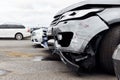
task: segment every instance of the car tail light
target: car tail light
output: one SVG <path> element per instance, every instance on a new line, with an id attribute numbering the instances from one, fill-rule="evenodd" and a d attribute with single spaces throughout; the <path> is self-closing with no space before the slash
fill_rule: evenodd
<path id="1" fill-rule="evenodd" d="M 30 29 L 27 29 L 27 32 L 30 32 Z"/>

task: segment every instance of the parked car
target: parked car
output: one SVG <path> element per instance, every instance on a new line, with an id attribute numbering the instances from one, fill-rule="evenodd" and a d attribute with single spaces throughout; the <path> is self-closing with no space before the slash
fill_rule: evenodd
<path id="1" fill-rule="evenodd" d="M 116 49 L 113 55 L 114 67 L 116 75 L 118 78 L 118 80 L 120 80 L 120 44 Z"/>
<path id="2" fill-rule="evenodd" d="M 60 55 L 62 61 L 66 64 L 72 67 L 77 71 L 81 71 L 82 70 L 87 71 L 91 71 L 95 69 L 96 65 L 102 68 L 103 68 L 103 70 L 109 73 L 114 73 L 114 69 L 113 65 L 112 56 L 115 49 L 120 42 L 120 0 L 88 0 L 81 2 L 70 6 L 58 12 L 54 17 L 54 19 L 51 24 L 52 30 L 52 34 L 54 35 L 55 45 L 55 49 L 54 53 L 56 53 Z"/>
<path id="3" fill-rule="evenodd" d="M 30 37 L 30 32 L 29 28 L 26 27 L 22 25 L 10 24 L 3 24 L 1 25 L 0 26 L 0 38 L 14 38 L 18 40 L 21 40 L 26 37 Z"/>
<path id="4" fill-rule="evenodd" d="M 34 30 L 32 33 L 31 37 L 31 41 L 32 41 L 34 45 L 40 45 L 44 47 L 48 47 L 47 44 L 47 33 L 46 35 L 47 31 L 47 28 L 43 28 L 43 27 L 37 30 Z"/>

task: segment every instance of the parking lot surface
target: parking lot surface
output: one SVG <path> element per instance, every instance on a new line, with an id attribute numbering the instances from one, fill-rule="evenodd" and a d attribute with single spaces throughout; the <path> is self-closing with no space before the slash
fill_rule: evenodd
<path id="1" fill-rule="evenodd" d="M 113 76 L 101 73 L 92 73 L 94 74 L 87 73 L 89 74 L 79 75 L 79 76 L 72 72 L 58 59 L 54 56 L 51 55 L 51 52 L 41 47 L 37 46 L 33 46 L 32 42 L 28 39 L 20 41 L 15 40 L 11 39 L 9 40 L 5 39 L 1 39 L 3 40 L 0 40 L 0 80 L 117 80 L 115 76 Z"/>

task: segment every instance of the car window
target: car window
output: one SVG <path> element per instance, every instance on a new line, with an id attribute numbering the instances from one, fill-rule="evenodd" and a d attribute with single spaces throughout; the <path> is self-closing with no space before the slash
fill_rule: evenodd
<path id="1" fill-rule="evenodd" d="M 0 29 L 24 29 L 26 28 L 22 25 L 0 25 Z"/>

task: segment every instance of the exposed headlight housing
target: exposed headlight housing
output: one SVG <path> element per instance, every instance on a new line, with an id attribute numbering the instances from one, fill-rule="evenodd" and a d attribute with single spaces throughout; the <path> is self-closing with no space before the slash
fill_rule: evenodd
<path id="1" fill-rule="evenodd" d="M 78 18 L 82 17 L 90 13 L 93 13 L 98 12 L 104 10 L 103 8 L 95 8 L 91 9 L 87 9 L 81 10 L 71 11 L 67 12 L 61 16 L 61 20 L 60 21 L 71 19 Z"/>

